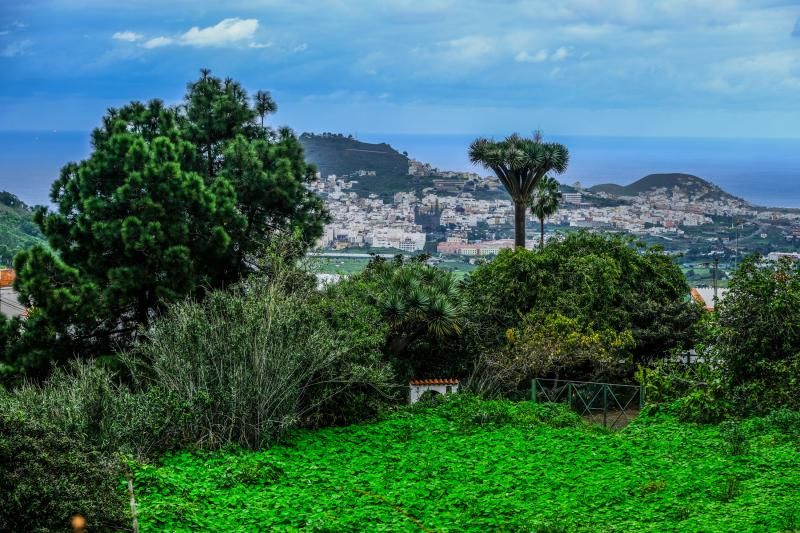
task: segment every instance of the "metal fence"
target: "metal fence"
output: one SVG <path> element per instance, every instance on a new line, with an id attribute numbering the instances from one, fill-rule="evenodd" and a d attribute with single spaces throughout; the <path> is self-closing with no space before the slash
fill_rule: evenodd
<path id="1" fill-rule="evenodd" d="M 569 381 L 536 378 L 532 380 L 531 391 L 531 400 L 535 402 L 551 402 L 566 403 L 581 416 L 591 422 L 601 424 L 605 427 L 615 429 L 621 428 L 628 424 L 638 413 L 644 405 L 644 391 L 642 386 L 636 385 L 613 384 L 597 382 Z"/>

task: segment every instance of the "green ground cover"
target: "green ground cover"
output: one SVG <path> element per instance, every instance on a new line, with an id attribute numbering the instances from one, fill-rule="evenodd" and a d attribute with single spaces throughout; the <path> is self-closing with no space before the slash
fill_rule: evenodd
<path id="1" fill-rule="evenodd" d="M 576 416 L 557 406 L 480 401 L 464 398 L 437 407 L 407 409 L 376 423 L 295 433 L 288 441 L 263 452 L 182 453 L 166 456 L 158 466 L 138 465 L 134 472 L 142 531 L 240 531 L 309 529 L 331 531 L 371 530 L 376 531 L 788 531 L 797 530 L 800 519 L 800 464 L 797 441 L 752 421 L 743 424 L 745 437 L 732 441 L 720 427 L 683 424 L 666 414 L 644 415 L 616 434 L 585 426 Z"/>

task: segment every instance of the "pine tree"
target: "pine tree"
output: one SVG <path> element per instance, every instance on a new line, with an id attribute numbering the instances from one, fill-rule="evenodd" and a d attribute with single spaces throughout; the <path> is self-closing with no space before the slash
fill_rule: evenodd
<path id="1" fill-rule="evenodd" d="M 200 80 L 190 84 L 184 106 L 169 109 L 156 99 L 146 104 L 134 102 L 120 109 L 110 109 L 92 136 L 93 152 L 87 160 L 65 165 L 50 194 L 55 210 L 40 210 L 35 217 L 51 247 L 35 247 L 16 256 L 17 288 L 31 310 L 16 344 L 3 357 L 6 367 L 34 374 L 46 371 L 51 360 L 61 361 L 77 354 L 88 356 L 107 354 L 124 347 L 170 303 L 190 295 L 201 297 L 206 290 L 237 282 L 249 273 L 252 255 L 277 232 L 291 232 L 309 243 L 318 237 L 327 218 L 322 202 L 303 185 L 314 178 L 315 168 L 305 162 L 299 142 L 288 127 L 272 134 L 256 124 L 257 111 L 250 108 L 246 92 L 234 81 L 217 79 L 204 70 Z"/>

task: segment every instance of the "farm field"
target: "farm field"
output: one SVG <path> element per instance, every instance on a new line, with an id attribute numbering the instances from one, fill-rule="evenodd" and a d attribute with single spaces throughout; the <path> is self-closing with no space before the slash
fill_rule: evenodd
<path id="1" fill-rule="evenodd" d="M 769 419 L 748 419 L 730 436 L 730 427 L 685 424 L 665 413 L 645 413 L 622 431 L 614 432 L 584 425 L 577 416 L 558 405 L 482 401 L 464 395 L 434 406 L 407 407 L 375 423 L 294 433 L 283 443 L 261 452 L 183 452 L 164 457 L 159 465 L 138 465 L 133 473 L 141 531 L 229 531 L 284 530 L 357 531 L 793 531 L 800 527 L 800 465 L 798 444 Z"/>

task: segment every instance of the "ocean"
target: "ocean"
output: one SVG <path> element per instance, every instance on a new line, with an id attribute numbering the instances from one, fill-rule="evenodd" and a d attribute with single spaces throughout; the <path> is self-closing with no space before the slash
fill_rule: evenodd
<path id="1" fill-rule="evenodd" d="M 563 142 L 570 149 L 570 164 L 567 172 L 557 179 L 569 184 L 579 181 L 584 187 L 607 182 L 626 184 L 651 173 L 682 172 L 697 175 L 718 185 L 728 192 L 758 205 L 774 207 L 800 207 L 800 139 L 731 139 L 631 137 L 546 136 L 546 140 Z M 0 190 L 11 191 L 29 204 L 48 204 L 50 185 L 65 162 L 83 159 L 90 153 L 89 132 L 9 132 L 0 132 Z M 467 171 L 487 172 L 470 164 L 467 157 L 467 148 L 476 135 L 390 134 L 373 133 L 358 135 L 359 139 L 366 142 L 387 142 L 400 151 L 407 151 L 411 157 L 427 162 L 441 169 Z M 502 135 L 485 135 L 498 139 Z"/>

